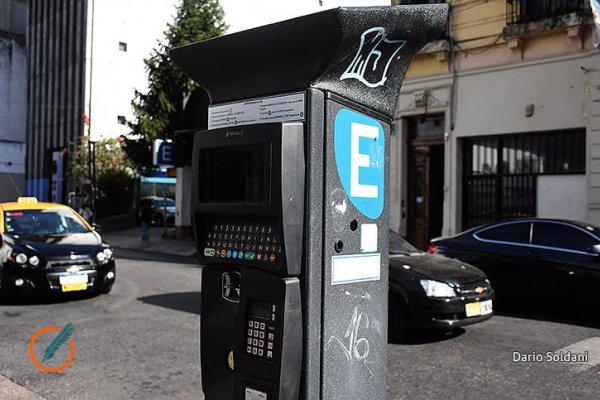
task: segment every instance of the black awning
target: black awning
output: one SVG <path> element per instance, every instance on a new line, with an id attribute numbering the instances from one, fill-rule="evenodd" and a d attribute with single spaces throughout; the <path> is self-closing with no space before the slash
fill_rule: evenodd
<path id="1" fill-rule="evenodd" d="M 340 95 L 386 115 L 392 118 L 402 81 L 411 60 L 426 43 L 437 38 L 446 26 L 448 9 L 447 5 L 419 5 L 412 6 L 337 8 L 172 49 L 170 54 L 174 62 L 191 78 L 207 90 L 213 104 L 315 87 Z"/>

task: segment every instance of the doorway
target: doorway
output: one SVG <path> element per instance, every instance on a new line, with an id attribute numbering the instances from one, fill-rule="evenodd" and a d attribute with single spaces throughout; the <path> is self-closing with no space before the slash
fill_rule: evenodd
<path id="1" fill-rule="evenodd" d="M 408 124 L 410 141 L 408 155 L 409 166 L 408 171 L 408 198 L 407 239 L 417 248 L 426 250 L 431 239 L 436 237 L 441 236 L 443 224 L 444 148 L 443 134 L 444 130 L 444 115 L 410 119 Z"/>

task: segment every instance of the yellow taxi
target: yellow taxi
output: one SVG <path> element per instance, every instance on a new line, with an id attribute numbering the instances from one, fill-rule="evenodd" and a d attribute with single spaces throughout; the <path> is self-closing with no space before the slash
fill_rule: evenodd
<path id="1" fill-rule="evenodd" d="M 85 291 L 94 291 L 98 293 L 108 293 L 111 289 L 115 279 L 116 268 L 113 250 L 90 224 L 71 208 L 62 204 L 38 202 L 36 198 L 28 197 L 20 197 L 16 202 L 0 203 L 0 296 L 6 297 L 30 292 L 39 293 L 55 293 Z"/>

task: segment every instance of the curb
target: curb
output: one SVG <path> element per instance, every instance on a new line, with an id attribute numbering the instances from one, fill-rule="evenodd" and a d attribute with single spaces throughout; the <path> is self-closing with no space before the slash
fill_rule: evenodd
<path id="1" fill-rule="evenodd" d="M 22 386 L 16 383 L 8 378 L 4 376 L 0 375 L 0 398 L 4 399 L 19 400 L 45 400 L 44 398 Z"/>

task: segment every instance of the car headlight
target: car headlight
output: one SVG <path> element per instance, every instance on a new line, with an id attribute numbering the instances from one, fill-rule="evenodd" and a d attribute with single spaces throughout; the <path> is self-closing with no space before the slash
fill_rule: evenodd
<path id="1" fill-rule="evenodd" d="M 21 265 L 23 265 L 27 262 L 28 258 L 26 254 L 22 253 L 18 253 L 14 258 L 17 263 Z"/>
<path id="2" fill-rule="evenodd" d="M 40 261 L 39 257 L 35 256 L 30 257 L 29 259 L 29 263 L 33 266 L 35 267 L 39 265 Z"/>
<path id="3" fill-rule="evenodd" d="M 110 260 L 112 258 L 113 254 L 113 250 L 109 248 L 107 248 L 103 250 L 104 255 L 105 255 L 107 260 Z"/>
<path id="4" fill-rule="evenodd" d="M 103 251 L 96 253 L 96 258 L 99 263 L 102 264 L 107 262 L 107 258 L 105 253 Z"/>
<path id="5" fill-rule="evenodd" d="M 96 256 L 96 260 L 97 260 L 99 264 L 105 264 L 109 262 L 113 255 L 113 250 L 110 248 L 105 248 L 97 253 Z"/>
<path id="6" fill-rule="evenodd" d="M 456 296 L 455 290 L 449 285 L 445 283 L 432 280 L 421 279 L 420 282 L 428 297 L 452 297 Z"/>

